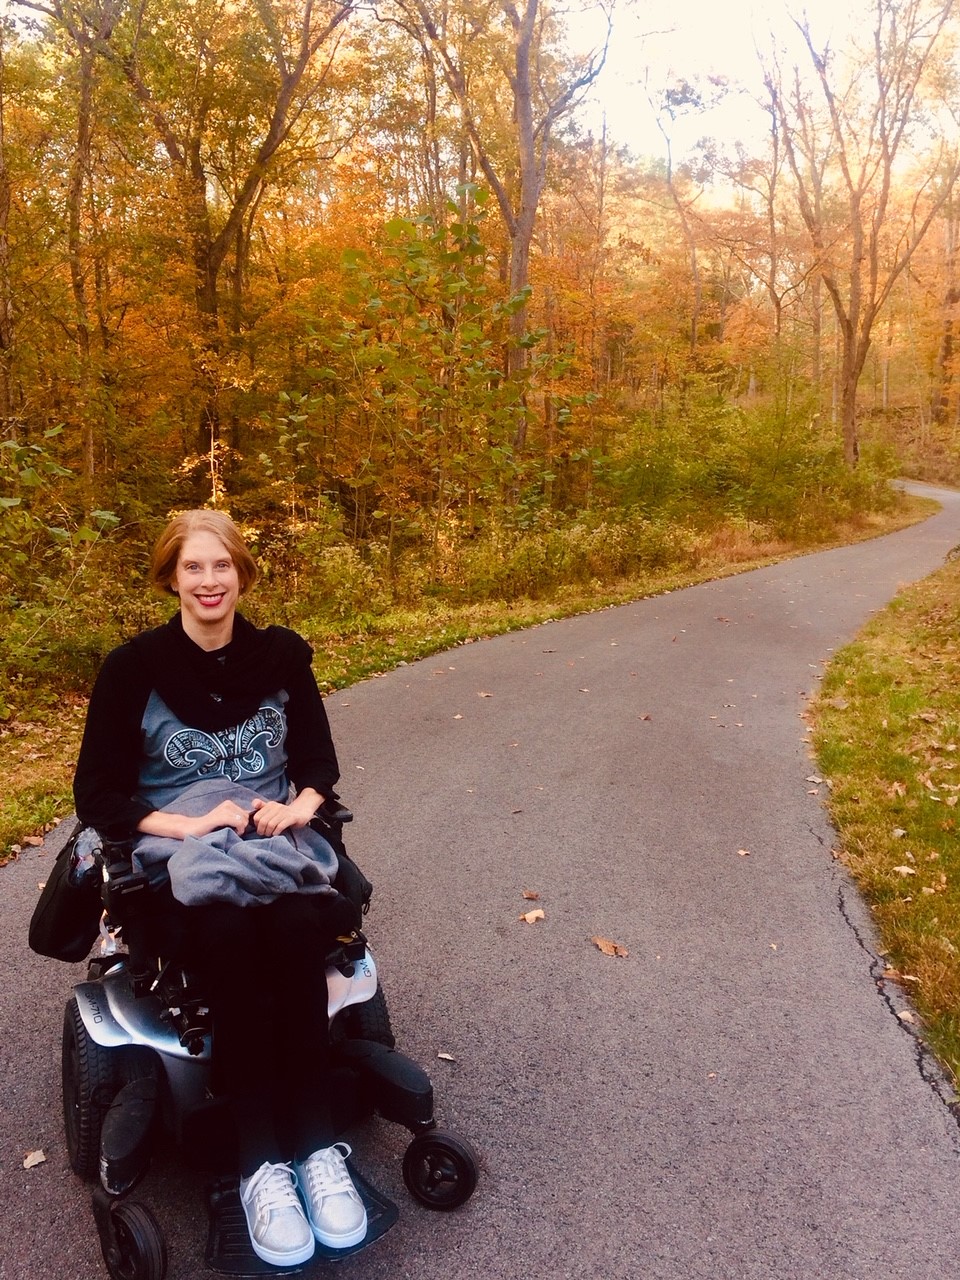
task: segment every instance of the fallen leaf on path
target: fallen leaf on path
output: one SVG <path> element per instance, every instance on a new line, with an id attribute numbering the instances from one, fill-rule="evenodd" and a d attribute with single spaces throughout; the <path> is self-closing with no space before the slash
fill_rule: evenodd
<path id="1" fill-rule="evenodd" d="M 919 982 L 920 979 L 913 973 L 900 973 L 900 969 L 894 969 L 888 968 L 883 970 L 883 977 L 891 980 L 891 982 Z"/>
<path id="2" fill-rule="evenodd" d="M 639 718 L 643 721 L 650 721 L 653 719 L 649 713 L 641 714 Z"/>
<path id="3" fill-rule="evenodd" d="M 493 696 L 493 694 L 489 692 L 480 690 L 482 691 L 478 691 L 477 696 L 483 698 L 489 698 Z"/>
<path id="4" fill-rule="evenodd" d="M 520 915 L 519 919 L 529 924 L 532 924 L 545 919 L 545 911 L 541 908 L 536 908 Z"/>
<path id="5" fill-rule="evenodd" d="M 747 857 L 751 856 L 749 850 L 740 848 L 738 851 L 738 856 L 743 857 Z"/>
<path id="6" fill-rule="evenodd" d="M 463 715 L 459 713 L 457 713 L 452 717 L 456 720 L 461 720 L 463 719 Z"/>
<path id="7" fill-rule="evenodd" d="M 45 1153 L 40 1149 L 28 1153 L 23 1161 L 23 1168 L 28 1169 L 32 1168 L 46 1161 Z"/>
<path id="8" fill-rule="evenodd" d="M 437 1058 L 444 1061 L 451 1062 L 455 1062 L 456 1060 L 454 1056 L 446 1052 L 441 1051 L 437 1053 Z"/>
<path id="9" fill-rule="evenodd" d="M 914 868 L 904 865 L 896 866 L 892 868 L 893 871 L 903 877 L 912 876 L 918 874 Z"/>
<path id="10" fill-rule="evenodd" d="M 525 900 L 532 901 L 539 901 L 540 897 L 540 892 L 528 890 L 523 890 L 522 895 Z"/>
<path id="11" fill-rule="evenodd" d="M 42 845 L 43 841 L 42 837 L 28 836 L 23 839 L 23 844 L 32 847 L 38 847 Z"/>
<path id="12" fill-rule="evenodd" d="M 629 954 L 628 949 L 607 938 L 599 936 L 594 936 L 589 940 L 605 955 L 626 958 Z"/>
<path id="13" fill-rule="evenodd" d="M 916 1021 L 915 1015 L 909 1010 L 902 1010 L 897 1013 L 897 1016 L 900 1021 L 909 1024 L 914 1024 Z"/>

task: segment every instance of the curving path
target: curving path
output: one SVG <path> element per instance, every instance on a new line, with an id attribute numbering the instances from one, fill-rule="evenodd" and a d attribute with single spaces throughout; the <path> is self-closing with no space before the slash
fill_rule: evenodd
<path id="1" fill-rule="evenodd" d="M 377 885 L 371 928 L 400 1043 L 432 1070 L 442 1117 L 481 1148 L 485 1170 L 476 1197 L 457 1215 L 433 1215 L 409 1202 L 398 1171 L 406 1135 L 377 1121 L 350 1136 L 363 1169 L 402 1205 L 401 1223 L 382 1243 L 336 1268 L 341 1280 L 567 1280 L 940 1280 L 955 1272 L 960 1249 L 960 1134 L 939 1076 L 878 990 L 876 946 L 866 912 L 830 853 L 832 834 L 816 794 L 801 713 L 825 661 L 903 584 L 929 574 L 960 539 L 960 494 L 930 489 L 944 509 L 922 525 L 889 537 L 462 648 L 333 695 L 327 700 L 344 770 L 343 791 L 358 814 L 350 846 Z M 90 1280 L 102 1272 L 84 1191 L 66 1168 L 59 1112 L 59 1009 L 80 970 L 32 957 L 24 943 L 26 921 L 52 853 L 32 851 L 0 872 L 2 1061 L 0 1277 Z M 171 1280 L 203 1276 L 201 1181 L 163 1162 L 144 1189 L 171 1237 Z M 523 890 L 538 891 L 546 920 L 522 924 Z M 628 948 L 627 958 L 605 957 L 588 940 L 599 933 Z M 25 1172 L 22 1157 L 41 1147 L 48 1161 Z"/>

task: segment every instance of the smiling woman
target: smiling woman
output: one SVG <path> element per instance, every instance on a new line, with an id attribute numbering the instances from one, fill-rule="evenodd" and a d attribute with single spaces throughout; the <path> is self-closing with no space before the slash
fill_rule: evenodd
<path id="1" fill-rule="evenodd" d="M 253 1250 L 273 1265 L 298 1265 L 312 1256 L 316 1240 L 334 1249 L 355 1246 L 367 1232 L 366 1212 L 343 1160 L 350 1149 L 336 1142 L 336 1100 L 324 1086 L 327 1063 L 327 982 L 321 958 L 335 937 L 359 925 L 357 909 L 333 887 L 338 867 L 336 852 L 309 824 L 338 779 L 338 765 L 325 710 L 312 672 L 310 647 L 298 634 L 281 627 L 256 628 L 237 612 L 238 600 L 257 578 L 256 565 L 229 516 L 194 510 L 173 519 L 156 545 L 151 568 L 153 583 L 179 598 L 179 612 L 165 625 L 146 632 L 109 653 L 93 690 L 74 783 L 78 818 L 111 839 L 133 841 L 133 862 L 150 880 L 143 911 L 125 932 L 134 949 L 183 963 L 196 973 L 210 995 L 217 1069 L 235 1118 L 240 1159 L 240 1193 Z M 264 966 L 264 953 L 279 963 Z"/>
<path id="2" fill-rule="evenodd" d="M 181 514 L 170 522 L 156 546 L 151 565 L 151 580 L 160 589 L 179 597 L 184 629 L 193 641 L 206 650 L 220 648 L 231 640 L 233 616 L 241 596 L 253 586 L 257 576 L 257 566 L 232 521 L 219 512 L 201 510 Z"/>

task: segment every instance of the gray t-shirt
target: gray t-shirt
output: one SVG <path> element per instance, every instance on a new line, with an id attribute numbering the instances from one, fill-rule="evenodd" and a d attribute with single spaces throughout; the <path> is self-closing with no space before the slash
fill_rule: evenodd
<path id="1" fill-rule="evenodd" d="M 196 816 L 209 812 L 228 797 L 248 811 L 255 796 L 287 803 L 291 789 L 286 775 L 286 691 L 263 699 L 257 712 L 240 724 L 223 730 L 205 731 L 183 724 L 153 690 L 142 718 L 143 753 L 136 796 L 155 809 Z M 259 837 L 252 825 L 241 837 L 228 828 L 180 841 L 169 837 L 140 836 L 135 849 L 134 865 L 147 871 L 152 882 L 170 877 L 175 897 L 188 906 L 218 901 L 242 905 L 270 901 L 286 892 L 333 893 L 331 883 L 337 872 L 337 856 L 328 842 L 311 828 L 291 829 L 276 837 Z"/>
<path id="2" fill-rule="evenodd" d="M 186 725 L 173 714 L 154 690 L 150 695 L 142 719 L 143 753 L 136 796 L 155 809 L 169 808 L 179 794 L 195 782 L 218 777 L 243 785 L 268 800 L 286 801 L 288 797 L 285 708 L 288 697 L 285 691 L 264 698 L 255 714 L 239 725 L 216 731 L 205 731 Z"/>

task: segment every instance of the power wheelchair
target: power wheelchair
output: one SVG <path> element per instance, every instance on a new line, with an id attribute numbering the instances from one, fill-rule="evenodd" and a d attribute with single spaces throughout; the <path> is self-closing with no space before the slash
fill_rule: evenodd
<path id="1" fill-rule="evenodd" d="M 98 894 L 101 908 L 99 953 L 89 959 L 87 979 L 77 985 L 65 1008 L 62 1047 L 63 1106 L 67 1151 L 72 1169 L 85 1180 L 99 1179 L 92 1205 L 105 1264 L 112 1280 L 163 1280 L 167 1263 L 164 1236 L 151 1210 L 129 1196 L 145 1173 L 161 1127 L 196 1165 L 221 1175 L 211 1184 L 206 1264 L 210 1269 L 234 1276 L 285 1274 L 312 1266 L 279 1269 L 259 1260 L 250 1249 L 232 1156 L 232 1138 L 225 1108 L 217 1095 L 210 1013 L 201 990 L 182 967 L 138 952 L 123 935 L 137 936 L 132 924 L 150 889 L 146 875 L 131 864 L 132 845 L 110 843 L 88 828 L 71 840 L 64 876 L 79 893 Z M 401 1164 L 405 1185 L 417 1202 L 433 1210 L 453 1210 L 467 1201 L 477 1185 L 478 1161 L 470 1143 L 436 1126 L 431 1081 L 421 1067 L 397 1051 L 384 996 L 364 933 L 359 929 L 339 939 L 326 957 L 333 1077 L 351 1124 L 375 1112 L 406 1127 L 413 1136 Z M 339 870 L 335 887 L 366 914 L 372 887 L 343 847 L 342 827 L 353 815 L 334 798 L 323 806 L 313 823 L 338 852 Z M 352 1250 L 328 1250 L 318 1243 L 313 1262 L 357 1252 L 384 1234 L 398 1218 L 398 1207 L 350 1168 L 367 1208 L 368 1233 Z"/>

